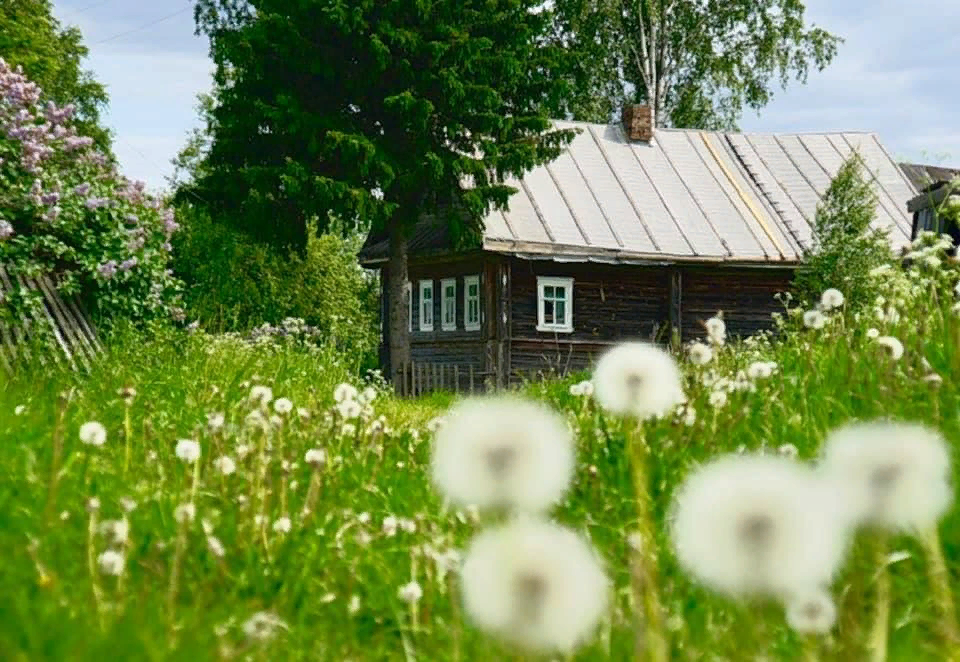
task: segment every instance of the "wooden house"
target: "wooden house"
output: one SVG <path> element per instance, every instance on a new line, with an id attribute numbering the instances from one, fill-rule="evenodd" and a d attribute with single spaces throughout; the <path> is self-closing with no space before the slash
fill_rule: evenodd
<path id="1" fill-rule="evenodd" d="M 949 235 L 953 240 L 955 247 L 948 252 L 955 257 L 957 247 L 960 243 L 960 227 L 938 216 L 937 212 L 947 196 L 954 196 L 960 198 L 960 187 L 954 181 L 960 174 L 960 170 L 938 166 L 901 163 L 900 167 L 911 180 L 918 194 L 907 203 L 908 211 L 912 214 L 911 239 L 916 239 L 921 232 L 928 231 Z"/>
<path id="2" fill-rule="evenodd" d="M 770 325 L 772 312 L 783 308 L 774 295 L 786 290 L 804 250 L 810 248 L 817 203 L 846 157 L 856 148 L 866 162 L 878 199 L 876 224 L 888 229 L 897 248 L 909 242 L 912 222 L 905 205 L 917 192 L 873 133 L 749 134 L 651 128 L 649 108 L 631 105 L 623 112 L 623 122 L 606 125 L 556 121 L 558 127 L 579 129 L 579 134 L 559 158 L 509 183 L 517 189 L 506 211 L 494 211 L 486 218 L 481 247 L 465 252 L 453 251 L 443 223 L 423 219 L 409 240 L 409 326 L 412 360 L 436 382 L 438 365 L 454 366 L 459 387 L 468 371 L 492 378 L 499 384 L 539 371 L 580 369 L 620 338 L 669 338 L 673 331 L 686 341 L 703 333 L 699 322 L 722 310 L 730 334 L 749 334 Z M 371 235 L 358 257 L 364 266 L 381 270 L 384 313 L 389 279 L 387 239 Z M 390 366 L 388 316 L 384 314 L 382 362 L 392 376 L 408 370 L 407 366 Z M 453 373 L 444 367 L 441 378 L 452 386 Z"/>

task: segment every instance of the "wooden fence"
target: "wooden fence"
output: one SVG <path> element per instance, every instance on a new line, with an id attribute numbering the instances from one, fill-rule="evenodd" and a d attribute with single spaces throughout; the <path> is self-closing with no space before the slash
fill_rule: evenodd
<path id="1" fill-rule="evenodd" d="M 0 319 L 0 365 L 7 373 L 12 373 L 19 359 L 28 353 L 27 343 L 38 338 L 41 328 L 49 332 L 55 345 L 54 359 L 59 362 L 65 361 L 73 369 L 89 369 L 93 360 L 103 350 L 94 328 L 76 300 L 62 297 L 51 279 L 46 276 L 36 280 L 12 274 L 0 264 L 0 305 L 11 292 L 24 288 L 38 292 L 43 300 L 43 308 L 35 318 L 21 319 L 9 324 Z"/>
<path id="2" fill-rule="evenodd" d="M 438 391 L 473 394 L 490 390 L 494 385 L 495 377 L 493 373 L 483 371 L 471 365 L 411 361 L 411 362 L 400 365 L 397 376 L 399 387 L 396 392 L 402 397 L 414 397 Z"/>

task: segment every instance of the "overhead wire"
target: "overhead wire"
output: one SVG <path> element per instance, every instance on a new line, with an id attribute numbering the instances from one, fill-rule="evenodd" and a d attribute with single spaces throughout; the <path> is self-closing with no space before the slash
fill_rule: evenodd
<path id="1" fill-rule="evenodd" d="M 109 42 L 116 39 L 133 34 L 156 25 L 192 10 L 194 6 L 190 5 L 177 11 L 158 18 L 132 29 L 120 32 L 101 40 L 92 43 L 91 45 L 97 45 Z"/>

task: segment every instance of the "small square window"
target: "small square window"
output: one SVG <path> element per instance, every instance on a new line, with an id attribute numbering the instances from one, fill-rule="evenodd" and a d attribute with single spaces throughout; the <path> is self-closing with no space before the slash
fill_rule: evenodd
<path id="1" fill-rule="evenodd" d="M 573 331 L 572 311 L 573 307 L 572 301 L 573 283 L 573 278 L 538 277 L 537 282 L 538 302 L 538 319 L 537 330 L 569 333 Z"/>

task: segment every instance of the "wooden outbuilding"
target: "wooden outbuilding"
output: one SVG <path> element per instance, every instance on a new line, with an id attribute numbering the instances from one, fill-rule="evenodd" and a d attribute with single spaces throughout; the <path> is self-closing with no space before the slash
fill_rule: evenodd
<path id="1" fill-rule="evenodd" d="M 863 158 L 877 196 L 877 225 L 888 229 L 895 249 L 910 242 L 912 220 L 905 205 L 918 191 L 872 132 L 784 134 L 736 133 L 650 128 L 648 107 L 629 106 L 621 122 L 608 125 L 556 121 L 558 128 L 576 128 L 580 133 L 557 159 L 509 183 L 517 189 L 506 210 L 489 213 L 479 249 L 455 252 L 442 220 L 423 219 L 409 240 L 409 313 L 412 366 L 390 365 L 388 315 L 384 314 L 382 357 L 386 374 L 403 375 L 404 383 L 464 388 L 467 379 L 505 384 L 530 374 L 583 369 L 613 342 L 625 338 L 668 340 L 675 332 L 684 342 L 704 333 L 699 322 L 722 310 L 729 334 L 746 335 L 771 326 L 771 313 L 783 307 L 774 295 L 786 290 L 805 251 L 811 248 L 817 204 L 843 162 L 856 149 Z M 384 236 L 371 235 L 359 255 L 363 266 L 381 270 L 384 313 L 387 309 L 388 243 Z"/>

